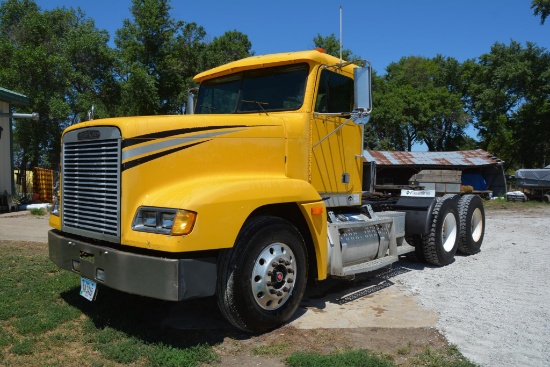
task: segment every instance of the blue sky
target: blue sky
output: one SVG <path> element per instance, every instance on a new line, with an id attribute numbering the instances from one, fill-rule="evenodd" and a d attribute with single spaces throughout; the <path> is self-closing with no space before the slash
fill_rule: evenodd
<path id="1" fill-rule="evenodd" d="M 204 27 L 210 39 L 221 35 L 226 31 L 235 29 L 247 34 L 252 43 L 252 49 L 257 55 L 271 53 L 309 49 L 313 48 L 313 38 L 319 33 L 325 36 L 334 33 L 338 38 L 340 30 L 339 19 L 339 6 L 343 6 L 343 46 L 358 55 L 371 61 L 375 70 L 382 75 L 389 63 L 397 61 L 404 56 L 414 55 L 432 57 L 438 54 L 454 57 L 461 61 L 487 53 L 496 41 L 508 44 L 511 39 L 523 43 L 530 41 L 550 50 L 550 19 L 541 27 L 539 18 L 534 16 L 530 0 L 362 0 L 318 1 L 300 0 L 289 1 L 243 0 L 198 0 L 192 1 L 172 0 L 172 14 L 174 18 L 188 22 L 195 22 Z M 94 19 L 98 28 L 108 30 L 111 35 L 111 45 L 116 30 L 122 27 L 123 18 L 130 18 L 131 0 L 37 0 L 38 5 L 45 11 L 59 6 L 80 7 L 90 17 Z"/>
<path id="2" fill-rule="evenodd" d="M 248 35 L 255 55 L 310 49 L 314 47 L 313 38 L 319 33 L 325 37 L 333 33 L 338 37 L 340 32 L 340 4 L 343 9 L 343 47 L 370 61 L 377 72 L 383 75 L 388 64 L 399 61 L 402 56 L 416 56 L 433 57 L 439 54 L 456 58 L 461 62 L 488 53 L 495 42 L 509 44 L 512 39 L 524 45 L 528 41 L 550 50 L 550 18 L 545 25 L 540 25 L 540 18 L 534 16 L 530 0 L 341 0 L 337 1 L 321 0 L 277 0 L 196 0 L 192 1 L 172 0 L 172 16 L 176 19 L 196 23 L 204 27 L 210 40 L 229 30 L 237 30 Z M 123 19 L 130 18 L 131 0 L 35 0 L 44 11 L 62 6 L 80 8 L 90 17 L 94 19 L 97 27 L 110 31 L 112 47 L 116 30 L 122 27 Z M 426 145 L 418 144 L 412 148 L 416 151 L 427 151 Z M 466 132 L 475 138 L 477 133 L 473 127 L 469 127 Z"/>

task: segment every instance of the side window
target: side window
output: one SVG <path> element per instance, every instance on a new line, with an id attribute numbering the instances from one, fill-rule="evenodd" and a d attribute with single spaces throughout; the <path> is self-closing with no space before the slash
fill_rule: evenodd
<path id="1" fill-rule="evenodd" d="M 354 90 L 353 81 L 352 79 L 337 73 L 324 69 L 321 73 L 320 82 L 315 107 L 315 112 L 326 113 L 335 113 L 350 112 L 353 110 Z"/>

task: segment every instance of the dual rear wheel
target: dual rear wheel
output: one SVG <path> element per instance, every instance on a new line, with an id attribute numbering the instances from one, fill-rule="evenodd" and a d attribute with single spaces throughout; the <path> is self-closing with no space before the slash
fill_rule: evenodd
<path id="1" fill-rule="evenodd" d="M 485 215 L 482 200 L 476 195 L 466 195 L 459 197 L 455 195 L 446 195 L 438 199 L 432 213 L 432 222 L 428 233 L 424 235 L 407 235 L 406 239 L 409 244 L 415 247 L 415 252 L 409 255 L 410 259 L 429 263 L 433 265 L 444 266 L 452 262 L 457 251 L 466 254 L 474 254 L 480 251 L 481 244 L 483 240 L 485 223 Z"/>

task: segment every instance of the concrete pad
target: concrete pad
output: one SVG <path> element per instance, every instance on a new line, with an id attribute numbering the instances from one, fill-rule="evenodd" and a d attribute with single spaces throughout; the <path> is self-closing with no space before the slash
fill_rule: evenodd
<path id="1" fill-rule="evenodd" d="M 424 308 L 411 293 L 399 284 L 395 283 L 386 276 L 378 276 L 371 278 L 365 277 L 356 279 L 357 285 L 350 284 L 346 280 L 330 279 L 322 282 L 319 287 L 311 287 L 307 290 L 299 311 L 290 323 L 294 327 L 301 329 L 378 327 L 385 328 L 408 328 L 435 327 L 438 320 L 437 314 Z M 324 292 L 332 289 L 333 293 L 328 294 Z"/>

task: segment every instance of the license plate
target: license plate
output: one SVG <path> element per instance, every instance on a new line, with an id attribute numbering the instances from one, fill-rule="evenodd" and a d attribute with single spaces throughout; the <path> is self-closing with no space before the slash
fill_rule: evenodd
<path id="1" fill-rule="evenodd" d="M 94 300 L 97 293 L 97 285 L 96 283 L 85 278 L 81 278 L 81 286 L 80 295 L 87 299 L 87 300 L 92 301 Z"/>

